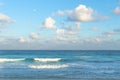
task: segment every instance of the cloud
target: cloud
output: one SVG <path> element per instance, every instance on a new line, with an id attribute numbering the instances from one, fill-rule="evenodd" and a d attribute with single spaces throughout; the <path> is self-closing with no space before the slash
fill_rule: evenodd
<path id="1" fill-rule="evenodd" d="M 71 25 L 65 25 L 63 28 L 66 30 L 72 32 L 70 31 L 74 32 L 78 31 L 80 28 L 80 22 L 75 22 Z"/>
<path id="2" fill-rule="evenodd" d="M 85 5 L 80 5 L 75 8 L 76 9 L 70 10 L 64 10 L 66 11 L 59 10 L 55 13 L 52 15 L 56 16 L 60 15 L 61 16 L 66 15 L 67 16 L 67 20 L 77 22 L 84 22 L 95 21 L 102 20 L 106 20 L 110 19 L 106 16 L 102 16 L 97 13 L 93 8 L 89 7 L 88 7 Z"/>
<path id="3" fill-rule="evenodd" d="M 33 31 L 30 35 L 30 38 L 37 40 L 41 39 L 40 38 L 40 35 L 37 33 L 33 33 Z"/>
<path id="4" fill-rule="evenodd" d="M 6 51 L 6 49 L 10 50 L 8 49 L 13 50 L 13 49 L 16 50 L 84 50 L 82 49 L 87 50 L 100 50 L 111 49 L 109 50 L 117 49 L 115 50 L 120 49 L 120 39 L 114 40 L 111 39 L 104 36 L 105 37 L 101 36 L 100 36 L 92 38 L 93 37 L 87 38 L 80 38 L 79 36 L 78 40 L 75 36 L 65 36 L 63 37 L 59 36 L 55 39 L 51 39 L 46 41 L 40 42 L 38 40 L 34 41 L 30 42 L 32 41 L 29 41 L 29 39 L 22 37 L 19 38 L 15 37 L 2 37 L 0 36 L 1 37 L 0 42 L 0 49 L 5 49 Z M 115 47 L 110 47 L 113 46 Z"/>
<path id="5" fill-rule="evenodd" d="M 21 37 L 17 40 L 21 43 L 28 43 L 30 41 L 28 39 Z"/>
<path id="6" fill-rule="evenodd" d="M 56 31 L 56 35 L 54 36 L 58 41 L 62 41 L 69 42 L 69 41 L 74 42 L 78 39 L 76 39 L 77 37 L 77 33 L 76 32 L 71 30 L 61 29 L 58 28 Z"/>
<path id="7" fill-rule="evenodd" d="M 76 7 L 74 11 L 68 14 L 68 19 L 74 21 L 84 21 L 82 22 L 87 21 L 93 21 L 94 20 L 93 15 L 94 10 L 91 8 L 87 7 L 84 5 L 78 5 L 80 6 Z"/>
<path id="8" fill-rule="evenodd" d="M 56 29 L 55 22 L 56 24 L 55 20 L 50 17 L 49 17 L 47 18 L 46 18 L 44 22 L 40 27 L 41 28 L 54 29 Z"/>
<path id="9" fill-rule="evenodd" d="M 115 29 L 113 30 L 104 32 L 103 35 L 110 37 L 113 35 L 116 35 L 120 33 L 120 29 Z"/>
<path id="10" fill-rule="evenodd" d="M 11 22 L 10 17 L 7 16 L 7 15 L 0 13 L 0 21 L 3 22 L 7 22 L 7 23 Z"/>
<path id="11" fill-rule="evenodd" d="M 116 7 L 114 10 L 114 14 L 119 15 L 120 13 L 120 7 Z"/>
<path id="12" fill-rule="evenodd" d="M 59 41 L 72 42 L 76 42 L 77 38 L 78 38 L 78 34 L 77 33 L 80 27 L 80 22 L 75 22 L 70 26 L 67 25 L 62 28 L 57 28 L 56 30 L 56 34 L 54 36 L 58 41 L 61 40 Z"/>
<path id="13" fill-rule="evenodd" d="M 56 31 L 56 35 L 55 36 L 57 40 L 63 41 L 67 41 L 67 38 L 65 36 L 65 30 L 63 29 L 57 29 Z"/>
<path id="14" fill-rule="evenodd" d="M 57 35 L 75 35 L 76 33 L 76 31 L 71 30 L 59 29 L 59 27 L 56 31 Z"/>
<path id="15" fill-rule="evenodd" d="M 52 14 L 52 16 L 62 16 L 66 14 L 66 12 L 59 10 L 57 12 Z"/>
<path id="16" fill-rule="evenodd" d="M 57 40 L 63 41 L 67 41 L 67 38 L 63 36 L 57 36 Z"/>
<path id="17" fill-rule="evenodd" d="M 56 32 L 58 35 L 62 35 L 60 34 L 64 35 L 65 31 L 64 29 L 57 29 Z"/>
<path id="18" fill-rule="evenodd" d="M 8 16 L 4 14 L 0 13 L 0 27 L 6 26 L 7 25 L 12 22 L 11 18 Z"/>

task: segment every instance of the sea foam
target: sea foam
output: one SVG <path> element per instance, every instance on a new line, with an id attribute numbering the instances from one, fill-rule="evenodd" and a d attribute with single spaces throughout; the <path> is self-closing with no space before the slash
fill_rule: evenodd
<path id="1" fill-rule="evenodd" d="M 56 69 L 70 67 L 68 65 L 64 64 L 60 65 L 29 65 L 30 68 L 37 69 Z"/>
<path id="2" fill-rule="evenodd" d="M 34 58 L 35 61 L 44 62 L 57 62 L 61 60 L 61 58 Z"/>
<path id="3" fill-rule="evenodd" d="M 0 58 L 0 62 L 14 62 L 26 60 L 24 58 L 18 59 L 12 59 L 4 58 Z"/>

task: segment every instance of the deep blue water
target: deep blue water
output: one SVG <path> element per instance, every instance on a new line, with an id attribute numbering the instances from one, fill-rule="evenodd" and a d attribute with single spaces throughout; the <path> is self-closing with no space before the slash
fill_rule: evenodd
<path id="1" fill-rule="evenodd" d="M 108 51 L 110 50 L 104 51 L 63 51 L 41 51 L 23 50 L 1 50 L 0 53 L 0 80 L 120 80 L 120 51 Z"/>

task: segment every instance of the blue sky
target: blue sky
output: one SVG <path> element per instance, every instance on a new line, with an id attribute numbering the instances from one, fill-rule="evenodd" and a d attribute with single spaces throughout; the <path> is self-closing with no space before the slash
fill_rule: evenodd
<path id="1" fill-rule="evenodd" d="M 18 0 L 0 0 L 0 49 L 31 49 L 36 50 L 34 49 L 43 50 L 73 50 L 110 50 L 120 50 L 120 0 L 90 0 L 68 0 L 70 1 L 64 0 L 54 0 L 56 1 L 50 0 Z"/>

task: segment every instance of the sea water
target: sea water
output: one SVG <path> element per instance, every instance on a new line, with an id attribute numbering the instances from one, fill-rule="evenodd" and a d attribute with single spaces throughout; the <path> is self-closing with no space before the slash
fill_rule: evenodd
<path id="1" fill-rule="evenodd" d="M 0 80 L 120 80 L 120 51 L 105 50 L 103 51 L 90 51 L 86 50 L 82 51 L 78 50 L 74 51 L 70 50 L 61 50 L 63 51 L 57 50 L 1 50 L 0 53 Z"/>

